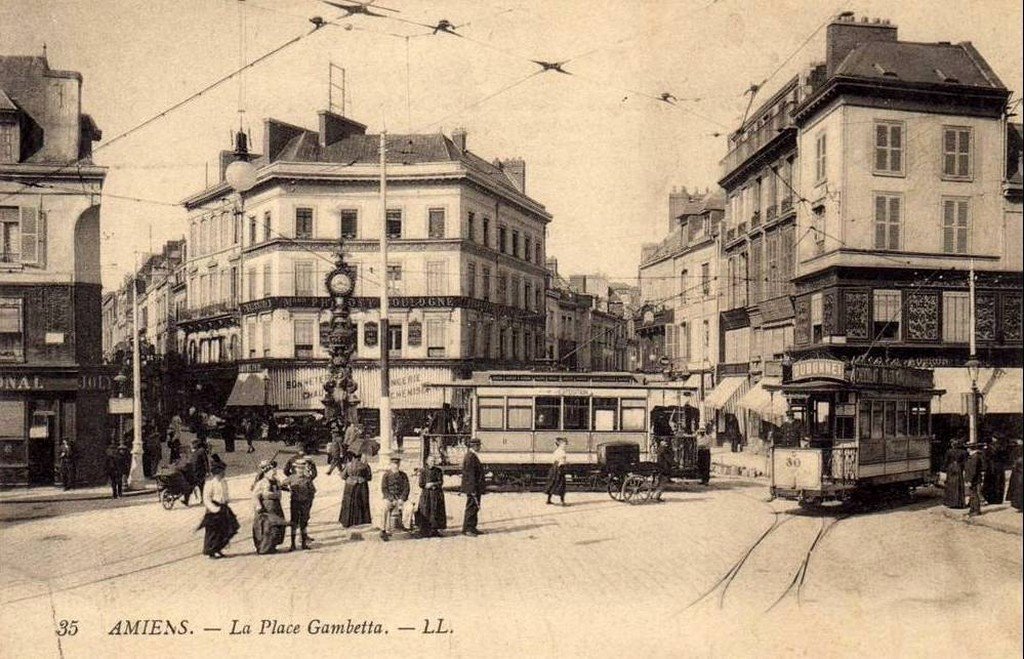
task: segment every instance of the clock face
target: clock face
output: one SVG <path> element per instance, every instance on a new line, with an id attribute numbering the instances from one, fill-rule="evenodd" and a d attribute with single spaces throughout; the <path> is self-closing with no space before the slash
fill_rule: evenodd
<path id="1" fill-rule="evenodd" d="M 352 278 L 349 274 L 343 271 L 339 271 L 332 275 L 330 282 L 331 291 L 334 295 L 341 296 L 347 295 L 352 292 L 354 285 Z"/>

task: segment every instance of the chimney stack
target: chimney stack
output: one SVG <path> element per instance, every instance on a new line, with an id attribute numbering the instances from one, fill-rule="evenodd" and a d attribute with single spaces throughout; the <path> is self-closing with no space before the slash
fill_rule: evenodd
<path id="1" fill-rule="evenodd" d="M 876 17 L 872 22 L 866 17 L 862 17 L 861 22 L 857 21 L 853 12 L 843 12 L 837 16 L 827 28 L 826 39 L 826 76 L 832 76 L 849 53 L 862 44 L 876 41 L 897 42 L 897 26 L 891 24 L 888 20 L 884 21 Z"/>
<path id="2" fill-rule="evenodd" d="M 498 165 L 513 184 L 518 191 L 525 194 L 526 170 L 525 161 L 521 158 L 511 158 L 498 161 Z"/>
<path id="3" fill-rule="evenodd" d="M 467 149 L 467 130 L 463 127 L 458 127 L 453 130 L 451 139 L 458 149 L 464 153 Z"/>

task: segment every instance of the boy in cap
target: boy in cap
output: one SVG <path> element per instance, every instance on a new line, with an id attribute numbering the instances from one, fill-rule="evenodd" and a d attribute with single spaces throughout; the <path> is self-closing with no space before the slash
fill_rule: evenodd
<path id="1" fill-rule="evenodd" d="M 400 458 L 392 456 L 387 470 L 381 480 L 381 485 L 383 497 L 383 511 L 381 539 L 387 542 L 394 527 L 393 514 L 397 513 L 400 518 L 410 492 L 410 486 L 408 477 L 400 468 Z"/>
<path id="2" fill-rule="evenodd" d="M 463 535 L 474 536 L 481 535 L 477 529 L 478 515 L 484 490 L 485 473 L 477 453 L 481 445 L 480 439 L 472 438 L 467 443 L 468 448 L 462 464 L 462 491 L 467 497 L 462 531 Z"/>
<path id="3" fill-rule="evenodd" d="M 296 550 L 296 532 L 300 535 L 302 550 L 309 549 L 309 544 L 313 539 L 306 534 L 316 489 L 313 482 L 317 476 L 316 464 L 305 453 L 304 449 L 300 443 L 295 455 L 287 461 L 283 471 L 286 479 L 281 488 L 290 491 L 291 550 Z"/>

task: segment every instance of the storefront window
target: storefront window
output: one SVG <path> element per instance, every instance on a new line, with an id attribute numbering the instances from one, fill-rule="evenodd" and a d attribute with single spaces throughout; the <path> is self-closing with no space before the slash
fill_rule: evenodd
<path id="1" fill-rule="evenodd" d="M 24 361 L 23 332 L 23 321 L 22 302 L 21 298 L 0 298 L 0 363 L 19 363 Z"/>
<path id="2" fill-rule="evenodd" d="M 560 407 L 561 399 L 558 397 L 537 397 L 535 411 L 535 428 L 538 430 L 556 430 L 560 428 Z"/>
<path id="3" fill-rule="evenodd" d="M 891 437 L 896 435 L 896 401 L 884 401 L 884 412 L 885 416 L 884 421 L 884 431 L 885 435 Z"/>
<path id="4" fill-rule="evenodd" d="M 896 435 L 902 437 L 907 435 L 908 426 L 907 401 L 902 400 L 896 402 Z"/>

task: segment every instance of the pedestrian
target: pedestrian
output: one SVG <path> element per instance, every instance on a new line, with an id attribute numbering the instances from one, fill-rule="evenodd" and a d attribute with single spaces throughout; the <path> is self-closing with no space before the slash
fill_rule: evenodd
<path id="1" fill-rule="evenodd" d="M 130 448 L 132 444 L 131 431 L 127 431 L 122 438 L 117 448 L 120 460 L 122 488 L 127 487 L 132 463 L 132 452 Z"/>
<path id="2" fill-rule="evenodd" d="M 301 546 L 303 550 L 309 549 L 309 543 L 314 539 L 308 536 L 307 529 L 316 489 L 313 481 L 317 476 L 316 465 L 300 448 L 299 452 L 287 462 L 284 470 L 286 478 L 283 488 L 290 492 L 291 551 L 296 550 L 296 533 L 300 535 Z"/>
<path id="3" fill-rule="evenodd" d="M 485 472 L 478 456 L 478 452 L 481 445 L 480 439 L 472 438 L 467 443 L 467 450 L 462 465 L 462 491 L 467 497 L 462 530 L 463 535 L 475 537 L 481 533 L 477 528 L 479 511 L 481 506 L 481 501 L 485 487 Z"/>
<path id="4" fill-rule="evenodd" d="M 235 445 L 237 429 L 234 413 L 227 413 L 222 426 L 222 434 L 225 446 L 225 451 L 231 453 L 235 451 Z"/>
<path id="5" fill-rule="evenodd" d="M 396 526 L 394 520 L 396 513 L 399 521 L 397 526 L 401 528 L 401 517 L 409 497 L 410 487 L 408 476 L 400 468 L 401 458 L 392 456 L 387 470 L 381 480 L 381 488 L 383 497 L 381 531 L 381 540 L 387 541 Z"/>
<path id="6" fill-rule="evenodd" d="M 438 464 L 438 457 L 432 454 L 427 456 L 427 467 L 420 472 L 419 479 L 419 486 L 421 490 L 416 516 L 419 533 L 419 537 L 424 538 L 441 536 L 440 531 L 446 529 L 447 519 L 443 488 L 443 473 Z"/>
<path id="7" fill-rule="evenodd" d="M 674 458 L 671 438 L 663 438 L 657 443 L 656 454 L 657 476 L 657 483 L 654 495 L 654 500 L 660 502 L 666 485 L 669 483 L 672 475 L 674 463 Z"/>
<path id="8" fill-rule="evenodd" d="M 123 488 L 123 482 L 122 478 L 123 470 L 122 461 L 118 446 L 113 440 L 108 445 L 105 452 L 105 469 L 112 488 L 112 498 L 118 498 L 122 496 Z"/>
<path id="9" fill-rule="evenodd" d="M 193 487 L 198 487 L 202 496 L 205 485 L 206 478 L 210 471 L 210 461 L 205 444 L 198 437 L 192 441 L 192 452 L 188 459 L 187 466 Z M 188 504 L 189 495 L 187 495 L 185 504 Z"/>
<path id="10" fill-rule="evenodd" d="M 229 500 L 228 484 L 225 478 L 226 465 L 218 456 L 214 456 L 210 470 L 210 476 L 203 489 L 204 517 L 197 528 L 205 529 L 203 553 L 210 558 L 225 558 L 223 550 L 240 528 L 238 520 L 228 504 Z"/>
<path id="11" fill-rule="evenodd" d="M 969 497 L 969 516 L 981 515 L 982 507 L 982 483 L 984 471 L 984 457 L 982 451 L 983 445 L 976 443 L 971 443 L 966 446 L 969 452 L 969 456 L 965 466 L 964 480 Z"/>
<path id="12" fill-rule="evenodd" d="M 704 428 L 698 427 L 696 438 L 696 461 L 698 474 L 701 484 L 708 485 L 710 478 L 711 457 L 710 444 L 711 440 L 709 435 Z"/>
<path id="13" fill-rule="evenodd" d="M 167 430 L 167 443 L 169 451 L 169 460 L 171 464 L 176 464 L 181 457 L 181 435 L 183 423 L 179 414 L 175 413 L 172 417 Z"/>
<path id="14" fill-rule="evenodd" d="M 950 447 L 946 454 L 944 469 L 946 473 L 946 479 L 944 489 L 944 506 L 953 509 L 961 509 L 965 507 L 965 495 L 964 468 L 968 458 L 968 453 L 964 447 L 964 442 L 958 438 Z"/>
<path id="15" fill-rule="evenodd" d="M 341 469 L 346 452 L 343 438 L 335 434 L 328 445 L 327 452 L 328 475 L 332 474 L 335 468 Z"/>
<path id="16" fill-rule="evenodd" d="M 567 456 L 566 449 L 568 442 L 567 438 L 563 437 L 556 437 L 555 442 L 555 448 L 552 454 L 552 463 L 548 474 L 545 491 L 547 497 L 546 504 L 551 506 L 552 502 L 551 497 L 554 495 L 559 496 L 562 506 L 565 506 L 566 478 L 565 470 L 567 461 Z"/>
<path id="17" fill-rule="evenodd" d="M 260 424 L 251 416 L 246 416 L 243 422 L 243 432 L 247 446 L 246 453 L 249 454 L 255 452 L 254 442 L 260 431 Z"/>
<path id="18" fill-rule="evenodd" d="M 153 478 L 158 468 L 162 455 L 161 445 L 155 424 L 150 423 L 146 426 L 143 438 L 143 471 L 146 478 Z"/>
<path id="19" fill-rule="evenodd" d="M 993 434 L 992 440 L 985 449 L 985 471 L 983 489 L 983 495 L 986 502 L 990 504 L 1002 504 L 1006 486 L 1006 452 L 1002 437 Z"/>
<path id="20" fill-rule="evenodd" d="M 1009 501 L 1012 507 L 1020 513 L 1024 507 L 1024 487 L 1022 487 L 1022 465 L 1021 442 L 1018 440 L 1015 447 L 1008 487 L 1006 497 Z"/>
<path id="21" fill-rule="evenodd" d="M 344 483 L 343 498 L 338 521 L 346 528 L 371 523 L 368 482 L 372 479 L 372 471 L 361 455 L 357 455 L 344 466 L 340 473 Z"/>
<path id="22" fill-rule="evenodd" d="M 74 485 L 76 465 L 74 448 L 72 444 L 67 438 L 62 438 L 58 457 L 59 459 L 61 482 L 64 490 L 68 490 L 72 489 Z"/>
<path id="23" fill-rule="evenodd" d="M 284 540 L 284 529 L 287 523 L 283 516 L 280 481 L 277 476 L 277 463 L 270 460 L 264 460 L 259 463 L 257 476 L 251 488 L 254 508 L 252 532 L 253 541 L 257 554 L 277 553 L 277 548 Z"/>
<path id="24" fill-rule="evenodd" d="M 360 423 L 353 422 L 348 425 L 344 432 L 344 448 L 353 455 L 361 453 L 362 435 L 362 427 Z"/>

